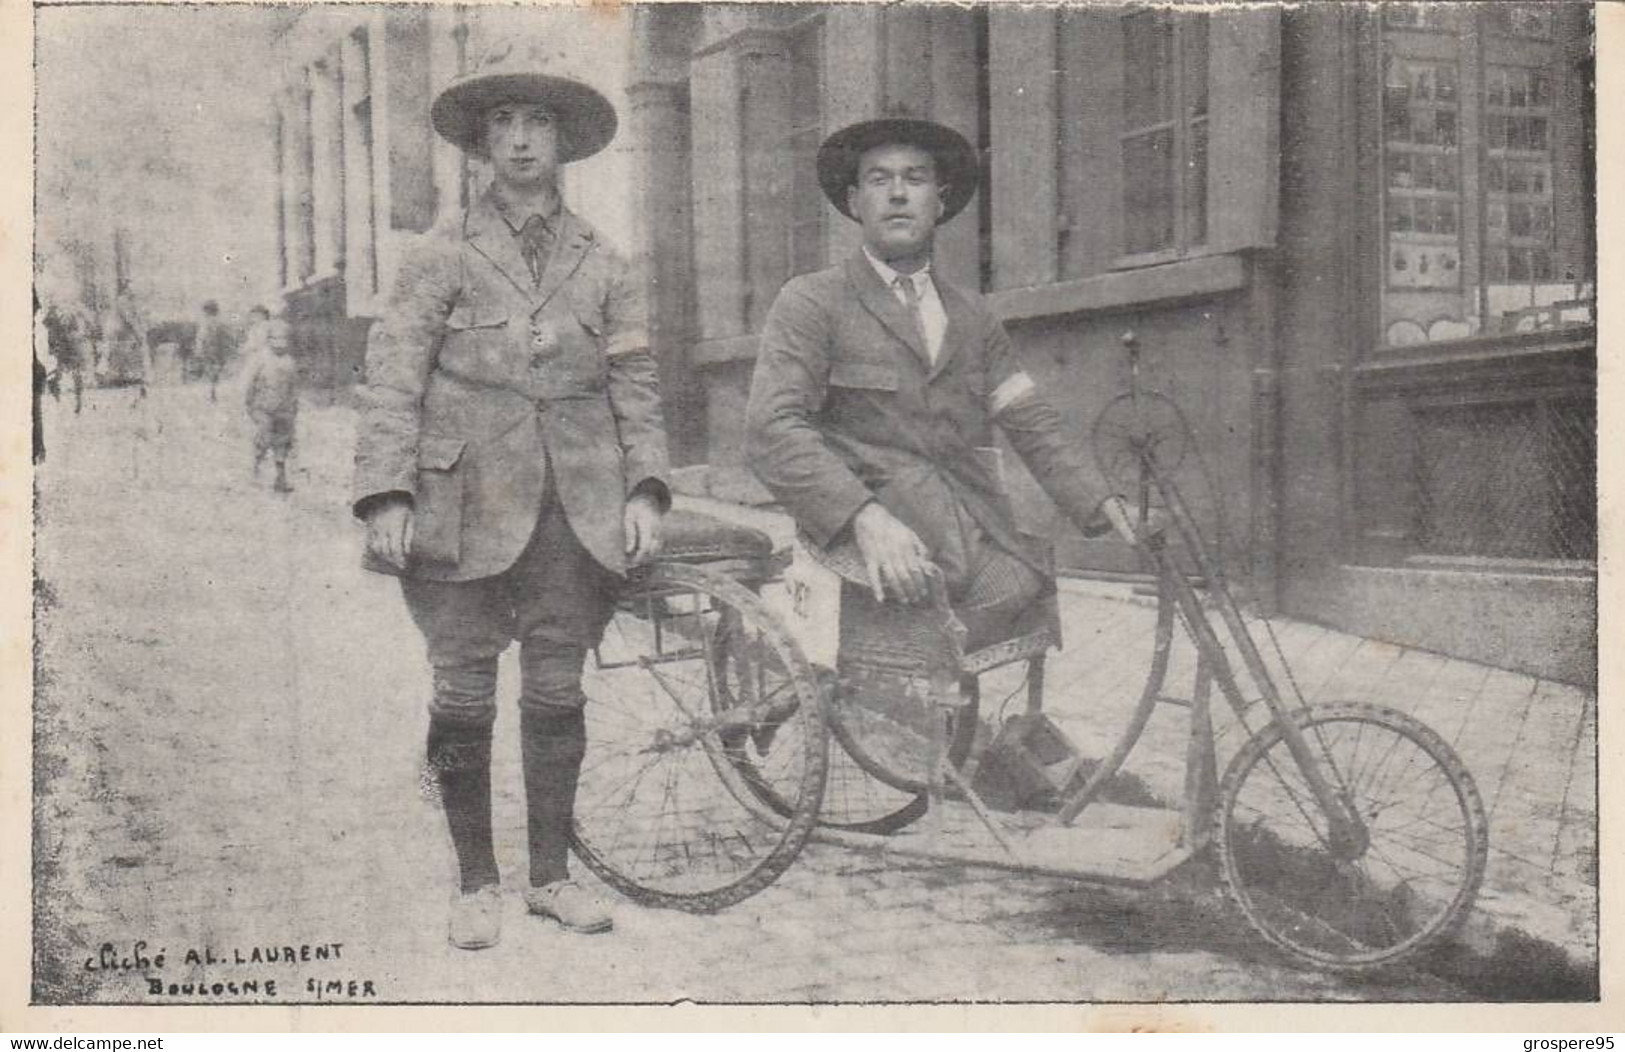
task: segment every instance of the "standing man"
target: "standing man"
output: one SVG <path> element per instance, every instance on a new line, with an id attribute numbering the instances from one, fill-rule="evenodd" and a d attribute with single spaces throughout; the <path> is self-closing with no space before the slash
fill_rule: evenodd
<path id="1" fill-rule="evenodd" d="M 448 928 L 451 944 L 468 950 L 493 945 L 500 936 L 499 876 L 492 845 L 490 759 L 499 655 L 516 639 L 520 644 L 520 727 L 530 866 L 526 908 L 576 931 L 607 931 L 612 917 L 567 875 L 567 838 L 585 743 L 581 675 L 585 656 L 608 625 L 619 575 L 659 551 L 662 515 L 669 505 L 665 438 L 641 292 L 622 258 L 586 223 L 561 205 L 558 166 L 593 155 L 610 143 L 618 122 L 610 102 L 584 83 L 549 74 L 538 49 L 505 46 L 438 95 L 431 112 L 435 130 L 462 150 L 490 161 L 493 184 L 465 213 L 446 220 L 406 251 L 389 305 L 370 339 L 358 437 L 355 513 L 367 523 L 368 568 L 400 576 L 408 610 L 424 636 L 434 675 L 426 756 L 446 815 L 461 877 Z"/>
<path id="2" fill-rule="evenodd" d="M 749 465 L 815 543 L 828 547 L 854 544 L 875 601 L 921 602 L 928 597 L 928 576 L 939 573 L 968 631 L 967 647 L 991 642 L 1051 585 L 1047 560 L 1021 537 L 993 466 L 996 424 L 1045 490 L 1086 535 L 1105 534 L 1128 508 L 1118 497 L 1103 500 L 1085 456 L 1063 433 L 1060 418 L 1018 362 L 1002 325 L 977 296 L 950 285 L 931 268 L 935 229 L 958 214 L 973 197 L 978 181 L 977 155 L 959 133 L 928 120 L 896 118 L 862 122 L 833 133 L 820 148 L 816 167 L 821 187 L 839 212 L 862 225 L 863 245 L 851 258 L 827 270 L 794 278 L 779 292 L 766 321 L 747 411 Z"/>

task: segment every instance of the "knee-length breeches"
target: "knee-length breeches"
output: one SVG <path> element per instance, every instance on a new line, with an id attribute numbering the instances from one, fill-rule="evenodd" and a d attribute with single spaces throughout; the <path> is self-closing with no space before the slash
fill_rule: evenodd
<path id="1" fill-rule="evenodd" d="M 598 643 L 612 613 L 617 577 L 594 560 L 573 532 L 556 495 L 549 492 L 530 541 L 513 566 L 495 576 L 461 583 L 402 578 L 403 592 L 410 614 L 425 638 L 434 680 L 430 712 L 437 718 L 468 724 L 489 724 L 494 720 L 498 656 L 516 639 L 521 645 L 521 709 L 579 709 L 584 700 L 580 684 L 585 653 Z"/>

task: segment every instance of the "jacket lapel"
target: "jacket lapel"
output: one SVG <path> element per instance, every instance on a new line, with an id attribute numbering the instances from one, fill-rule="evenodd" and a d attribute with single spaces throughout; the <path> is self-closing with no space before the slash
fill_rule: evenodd
<path id="1" fill-rule="evenodd" d="M 560 208 L 560 228 L 551 254 L 531 298 L 531 314 L 535 313 L 543 308 L 574 273 L 593 244 L 593 238 L 570 211 Z"/>
<path id="2" fill-rule="evenodd" d="M 529 271 L 519 247 L 518 240 L 497 211 L 487 192 L 469 211 L 465 224 L 465 235 L 471 246 L 484 257 L 528 300 L 533 294 Z"/>
<path id="3" fill-rule="evenodd" d="M 955 356 L 962 342 L 970 338 L 975 329 L 971 307 L 962 294 L 956 289 L 949 285 L 933 270 L 932 279 L 946 316 L 947 324 L 937 358 L 930 371 L 930 380 L 935 380 L 945 369 Z"/>
<path id="4" fill-rule="evenodd" d="M 860 249 L 848 262 L 847 270 L 848 282 L 856 291 L 859 301 L 892 335 L 906 344 L 915 354 L 922 364 L 929 366 L 930 358 L 912 318 L 893 292 L 888 289 Z"/>

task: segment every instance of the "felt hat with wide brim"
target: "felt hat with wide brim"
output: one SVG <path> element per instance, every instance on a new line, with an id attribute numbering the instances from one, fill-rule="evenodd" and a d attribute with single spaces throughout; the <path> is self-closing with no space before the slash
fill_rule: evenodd
<path id="1" fill-rule="evenodd" d="M 485 156 L 482 134 L 485 113 L 499 103 L 536 103 L 547 107 L 553 114 L 564 136 L 558 158 L 560 164 L 580 160 L 601 151 L 614 137 L 619 122 L 613 106 L 598 90 L 576 79 L 545 72 L 553 63 L 535 47 L 521 48 L 500 44 L 469 72 L 452 81 L 436 98 L 431 109 L 431 124 L 440 135 L 469 154 Z"/>
<path id="2" fill-rule="evenodd" d="M 840 213 L 855 220 L 848 206 L 848 188 L 855 185 L 859 160 L 865 152 L 879 146 L 898 144 L 918 147 L 934 156 L 938 183 L 946 188 L 941 198 L 944 208 L 940 223 L 945 223 L 959 213 L 975 194 L 980 178 L 980 167 L 976 151 L 962 135 L 947 126 L 923 119 L 904 117 L 887 117 L 852 124 L 831 134 L 820 147 L 817 157 L 817 175 L 822 190 Z"/>

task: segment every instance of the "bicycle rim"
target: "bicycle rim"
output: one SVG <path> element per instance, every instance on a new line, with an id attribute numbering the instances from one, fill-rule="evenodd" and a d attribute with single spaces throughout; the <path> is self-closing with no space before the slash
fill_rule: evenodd
<path id="1" fill-rule="evenodd" d="M 1288 729 L 1274 722 L 1247 742 L 1232 761 L 1221 784 L 1215 834 L 1225 889 L 1253 927 L 1272 943 L 1301 960 L 1329 969 L 1358 970 L 1392 964 L 1411 956 L 1448 934 L 1463 919 L 1477 895 L 1487 862 L 1487 820 L 1473 780 L 1449 745 L 1428 727 L 1399 712 L 1374 705 L 1342 704 L 1297 711 L 1291 717 L 1293 731 L 1311 742 L 1329 784 L 1364 825 L 1368 842 L 1361 851 L 1335 850 L 1324 813 L 1287 748 Z"/>

